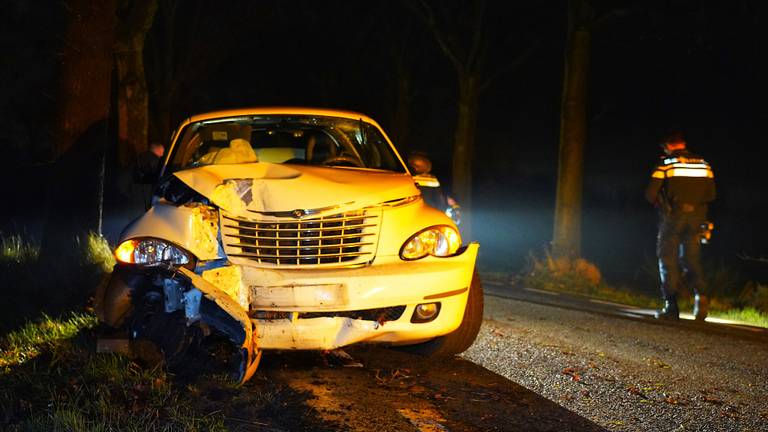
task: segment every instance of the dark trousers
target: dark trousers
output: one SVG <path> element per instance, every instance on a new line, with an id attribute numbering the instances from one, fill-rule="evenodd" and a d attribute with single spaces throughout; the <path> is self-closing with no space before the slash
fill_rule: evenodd
<path id="1" fill-rule="evenodd" d="M 704 287 L 703 272 L 701 262 L 701 248 L 700 239 L 701 225 L 705 222 L 706 216 L 698 212 L 671 214 L 663 216 L 660 223 L 657 241 L 657 254 L 659 261 L 659 268 L 662 296 L 669 301 L 675 299 L 680 291 L 680 287 L 684 274 L 688 286 L 693 290 L 694 294 L 704 294 Z"/>

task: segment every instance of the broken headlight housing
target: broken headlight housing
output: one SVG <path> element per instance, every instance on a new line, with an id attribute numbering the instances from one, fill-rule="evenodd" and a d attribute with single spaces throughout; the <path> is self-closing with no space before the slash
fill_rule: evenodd
<path id="1" fill-rule="evenodd" d="M 461 246 L 461 239 L 459 233 L 452 227 L 445 225 L 429 227 L 419 232 L 410 238 L 402 247 L 400 251 L 400 257 L 404 260 L 415 260 L 423 258 L 429 255 L 439 257 L 446 257 L 454 255 Z"/>
<path id="2" fill-rule="evenodd" d="M 191 255 L 182 249 L 165 241 L 153 238 L 144 238 L 142 239 L 132 239 L 122 242 L 115 251 L 115 257 L 120 263 L 150 266 L 171 265 L 182 266 L 187 265 L 193 262 Z"/>

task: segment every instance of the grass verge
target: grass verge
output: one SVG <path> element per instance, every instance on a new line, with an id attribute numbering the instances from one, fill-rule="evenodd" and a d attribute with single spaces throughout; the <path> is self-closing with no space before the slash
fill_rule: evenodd
<path id="1" fill-rule="evenodd" d="M 86 314 L 71 314 L 61 319 L 46 317 L 8 334 L 0 341 L 0 426 L 10 431 L 89 430 L 101 431 L 122 430 L 166 430 L 170 431 L 225 430 L 223 415 L 204 415 L 196 412 L 190 400 L 174 389 L 162 368 L 144 369 L 127 357 L 112 354 L 96 355 L 93 329 L 96 325 L 96 317 Z"/>
<path id="2" fill-rule="evenodd" d="M 610 285 L 603 278 L 597 266 L 583 259 L 570 260 L 566 259 L 556 259 L 546 253 L 543 259 L 530 254 L 527 269 L 516 278 L 525 286 L 532 288 L 580 295 L 601 300 L 647 308 L 659 308 L 661 304 L 660 298 L 641 293 L 626 287 Z M 726 271 L 719 267 L 713 271 L 709 283 L 715 287 L 710 306 L 709 316 L 729 320 L 742 322 L 752 325 L 768 328 L 768 286 L 753 282 L 748 282 L 738 289 L 734 289 L 735 280 L 724 281 Z M 678 299 L 682 310 L 692 310 L 692 297 L 688 296 Z M 726 285 L 731 285 L 730 289 L 722 288 Z"/>
<path id="3" fill-rule="evenodd" d="M 150 368 L 127 356 L 116 354 L 97 354 L 95 350 L 97 321 L 92 314 L 71 313 L 61 318 L 44 317 L 0 338 L 0 431 L 180 431 L 269 430 L 322 431 L 335 430 L 335 426 L 320 421 L 306 402 L 310 395 L 296 391 L 262 371 L 243 386 L 234 383 L 210 363 L 206 363 L 203 353 L 190 358 L 189 366 L 176 373 L 168 372 L 161 364 Z"/>
<path id="4" fill-rule="evenodd" d="M 184 369 L 171 374 L 161 365 L 149 367 L 128 356 L 96 353 L 97 318 L 84 306 L 96 282 L 115 264 L 108 244 L 100 236 L 90 235 L 73 248 L 65 266 L 40 265 L 39 247 L 18 237 L 1 236 L 0 271 L 4 280 L 4 300 L 0 314 L 0 431 L 206 431 L 229 430 L 336 430 L 318 419 L 305 402 L 309 395 L 295 390 L 259 371 L 244 387 L 234 384 L 217 364 L 212 353 L 201 349 L 185 363 Z M 42 313 L 52 304 L 60 312 Z M 42 316 L 37 321 L 26 321 L 28 316 Z M 67 302 L 57 302 L 66 296 Z"/>
<path id="5" fill-rule="evenodd" d="M 5 305 L 0 307 L 0 332 L 14 329 L 23 324 L 30 317 L 39 316 L 41 312 L 54 316 L 59 316 L 66 311 L 82 309 L 98 283 L 102 279 L 110 272 L 115 263 L 110 246 L 104 238 L 94 233 L 73 238 L 71 246 L 60 252 L 51 254 L 47 260 L 42 257 L 40 245 L 17 235 L 8 236 L 0 234 L 0 279 L 2 279 L 2 294 Z"/>

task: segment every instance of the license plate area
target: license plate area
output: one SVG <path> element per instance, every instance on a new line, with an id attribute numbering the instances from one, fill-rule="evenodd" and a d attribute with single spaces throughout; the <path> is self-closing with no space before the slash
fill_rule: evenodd
<path id="1" fill-rule="evenodd" d="M 348 294 L 347 287 L 342 284 L 318 284 L 313 285 L 271 286 L 250 286 L 250 303 L 251 309 L 286 308 L 312 308 L 323 310 L 346 306 L 348 302 Z"/>

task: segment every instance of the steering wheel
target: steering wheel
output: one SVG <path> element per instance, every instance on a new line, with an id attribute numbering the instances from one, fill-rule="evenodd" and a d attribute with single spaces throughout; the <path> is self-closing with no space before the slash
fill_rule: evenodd
<path id="1" fill-rule="evenodd" d="M 360 168 L 364 168 L 363 164 L 357 157 L 346 154 L 341 154 L 336 156 L 332 156 L 326 159 L 321 163 L 324 165 L 343 165 L 347 164 L 356 167 Z"/>

